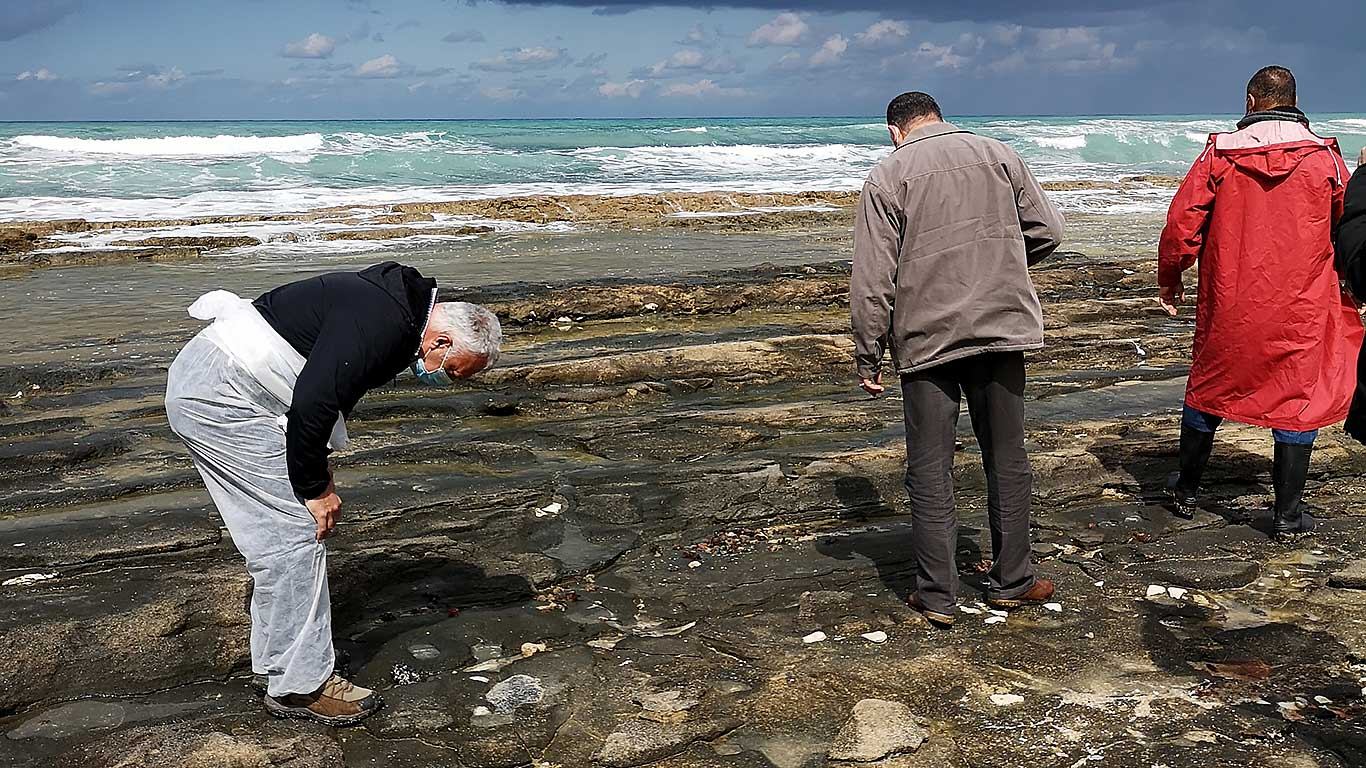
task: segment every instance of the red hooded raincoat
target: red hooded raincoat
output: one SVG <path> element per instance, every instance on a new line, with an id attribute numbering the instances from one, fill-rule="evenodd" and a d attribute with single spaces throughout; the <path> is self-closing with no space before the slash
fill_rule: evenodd
<path id="1" fill-rule="evenodd" d="M 1315 430 L 1345 419 L 1354 388 L 1356 362 L 1364 331 L 1353 302 L 1341 290 L 1333 259 L 1332 231 L 1343 211 L 1344 187 L 1349 175 L 1334 139 L 1321 139 L 1299 122 L 1275 120 L 1255 123 L 1233 133 L 1212 135 L 1174 198 L 1160 242 L 1158 282 L 1165 287 L 1181 284 L 1181 273 L 1199 260 L 1196 333 L 1185 403 L 1201 411 L 1248 424 L 1293 431 Z"/>

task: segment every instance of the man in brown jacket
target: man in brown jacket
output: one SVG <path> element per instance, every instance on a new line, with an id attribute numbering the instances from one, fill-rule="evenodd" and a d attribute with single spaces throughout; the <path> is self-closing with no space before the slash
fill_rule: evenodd
<path id="1" fill-rule="evenodd" d="M 911 502 L 913 550 L 917 561 L 917 588 L 907 602 L 933 622 L 946 626 L 954 622 L 958 591 L 956 518 L 952 481 L 956 427 L 962 398 L 965 394 L 986 475 L 994 562 L 989 574 L 988 603 L 1003 609 L 1047 601 L 1054 593 L 1053 583 L 1035 576 L 1030 559 L 1029 509 L 1033 479 L 1024 445 L 1024 351 L 1043 348 L 1042 310 L 1027 269 L 1055 252 L 1062 239 L 1063 219 L 1017 154 L 1001 142 L 976 135 L 944 122 L 938 104 L 928 94 L 912 92 L 896 97 L 888 107 L 887 124 L 896 149 L 870 172 L 861 194 L 855 227 L 851 312 L 861 387 L 875 397 L 884 391 L 880 370 L 887 346 L 902 380 L 908 461 L 906 483 Z"/>

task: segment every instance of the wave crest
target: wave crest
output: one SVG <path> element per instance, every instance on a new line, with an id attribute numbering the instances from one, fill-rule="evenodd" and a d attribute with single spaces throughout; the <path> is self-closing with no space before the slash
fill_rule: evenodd
<path id="1" fill-rule="evenodd" d="M 19 146 L 48 152 L 83 155 L 116 155 L 146 157 L 202 158 L 312 154 L 323 149 L 324 139 L 320 133 L 282 136 L 238 136 L 234 135 L 202 136 L 172 136 L 151 138 L 95 139 L 41 135 L 19 135 L 12 141 Z"/>

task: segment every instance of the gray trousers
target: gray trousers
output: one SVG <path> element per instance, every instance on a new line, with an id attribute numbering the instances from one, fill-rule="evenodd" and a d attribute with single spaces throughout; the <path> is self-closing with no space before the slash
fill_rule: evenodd
<path id="1" fill-rule="evenodd" d="M 952 474 L 956 431 L 962 399 L 965 395 L 987 478 L 988 506 L 994 563 L 989 574 L 988 597 L 1012 599 L 1029 590 L 1036 581 L 1030 559 L 1029 513 L 1033 477 L 1024 445 L 1024 399 L 1025 372 L 1023 352 L 985 353 L 902 376 L 907 448 L 906 484 L 911 504 L 913 549 L 917 564 L 917 592 L 927 610 L 952 614 L 957 603 L 958 571 L 956 564 L 957 526 Z"/>
<path id="2" fill-rule="evenodd" d="M 316 522 L 290 485 L 285 458 L 286 440 L 281 418 L 286 408 L 220 348 L 200 334 L 188 343 L 169 368 L 165 405 L 171 429 L 183 440 L 254 582 L 250 611 L 252 624 L 250 641 L 253 672 L 267 677 L 270 696 L 314 692 L 333 674 L 334 661 L 325 545 L 315 539 Z"/>

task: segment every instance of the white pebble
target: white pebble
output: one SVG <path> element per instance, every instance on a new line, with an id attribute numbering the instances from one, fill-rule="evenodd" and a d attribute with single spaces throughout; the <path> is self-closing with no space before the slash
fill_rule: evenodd
<path id="1" fill-rule="evenodd" d="M 1171 598 L 1178 600 L 1182 599 L 1187 593 L 1186 589 L 1178 587 L 1168 587 L 1166 591 Z"/>
<path id="2" fill-rule="evenodd" d="M 1062 604 L 1055 602 L 1046 603 L 1042 606 L 1046 609 L 1053 612 L 1062 612 Z"/>
<path id="3" fill-rule="evenodd" d="M 888 640 L 888 635 L 883 631 L 874 631 L 860 635 L 865 639 L 876 644 L 880 644 Z"/>
<path id="4" fill-rule="evenodd" d="M 828 639 L 826 634 L 822 631 L 816 631 L 807 635 L 802 638 L 803 642 L 807 644 L 822 642 Z"/>
<path id="5" fill-rule="evenodd" d="M 1008 620 L 1003 616 L 997 616 L 993 615 L 985 619 L 985 624 L 991 624 L 1004 623 Z"/>
<path id="6" fill-rule="evenodd" d="M 1015 694 L 993 694 L 990 698 L 993 704 L 1002 707 L 1007 707 L 1016 705 L 1021 703 L 1025 700 L 1022 696 Z"/>
<path id="7" fill-rule="evenodd" d="M 3 582 L 0 582 L 0 586 L 25 586 L 56 578 L 58 573 L 30 573 L 9 579 Z"/>
<path id="8" fill-rule="evenodd" d="M 693 569 L 701 567 L 702 563 L 699 561 L 695 560 L 688 563 L 688 567 Z"/>
<path id="9" fill-rule="evenodd" d="M 1146 597 L 1150 598 L 1166 594 L 1167 589 L 1159 585 L 1148 585 L 1146 593 Z"/>
<path id="10" fill-rule="evenodd" d="M 978 614 L 982 613 L 982 610 L 974 607 L 968 606 L 961 606 L 959 609 L 961 612 L 969 614 Z"/>

